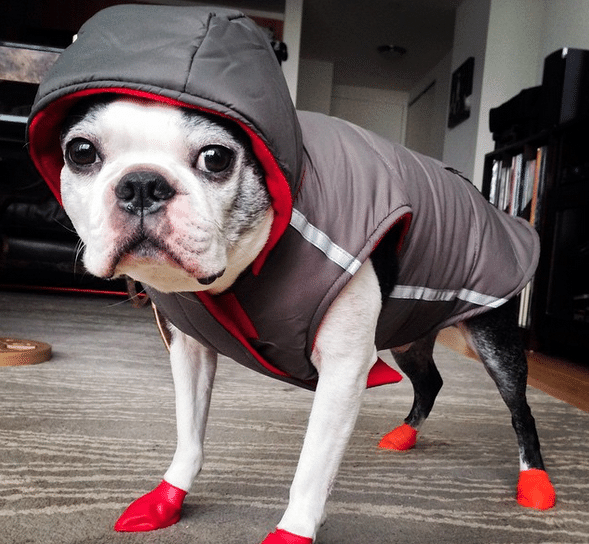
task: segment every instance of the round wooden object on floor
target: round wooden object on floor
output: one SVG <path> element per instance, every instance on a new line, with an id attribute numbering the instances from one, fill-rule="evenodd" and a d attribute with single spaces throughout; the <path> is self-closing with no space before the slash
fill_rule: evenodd
<path id="1" fill-rule="evenodd" d="M 0 366 L 15 366 L 41 363 L 47 361 L 51 358 L 52 352 L 51 345 L 41 342 L 12 338 L 0 337 Z"/>

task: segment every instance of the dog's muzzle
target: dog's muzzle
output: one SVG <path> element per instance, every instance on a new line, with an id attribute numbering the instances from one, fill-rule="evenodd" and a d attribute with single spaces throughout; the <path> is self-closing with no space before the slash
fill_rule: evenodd
<path id="1" fill-rule="evenodd" d="M 173 198 L 177 192 L 174 189 L 163 176 L 156 172 L 148 171 L 135 171 L 127 174 L 120 180 L 115 188 L 115 194 L 118 206 L 128 213 L 141 216 L 155 213 L 161 209 L 167 201 Z"/>
<path id="2" fill-rule="evenodd" d="M 142 218 L 156 213 L 165 207 L 166 203 L 176 195 L 176 191 L 162 175 L 153 171 L 134 171 L 123 176 L 117 184 L 114 191 L 118 207 L 128 214 Z M 148 237 L 141 226 L 141 230 L 133 239 L 127 250 L 136 250 L 146 243 L 155 245 L 161 249 L 166 246 L 160 244 Z M 203 278 L 197 278 L 198 282 L 207 287 L 224 274 L 225 268 L 219 272 Z"/>

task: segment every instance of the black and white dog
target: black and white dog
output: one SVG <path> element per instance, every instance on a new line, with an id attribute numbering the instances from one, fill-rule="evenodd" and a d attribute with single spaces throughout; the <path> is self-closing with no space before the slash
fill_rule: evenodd
<path id="1" fill-rule="evenodd" d="M 121 98 L 87 103 L 71 114 L 62 131 L 61 140 L 65 166 L 61 178 L 63 204 L 83 242 L 85 267 L 96 276 L 110 278 L 125 274 L 162 292 L 205 291 L 215 295 L 228 289 L 264 247 L 274 216 L 260 167 L 245 136 L 237 126 L 202 114 L 152 102 Z M 301 455 L 290 493 L 290 501 L 277 529 L 264 543 L 311 543 L 324 517 L 324 506 L 354 426 L 365 387 L 365 376 L 375 360 L 375 327 L 382 304 L 377 260 L 366 261 L 330 307 L 317 336 L 312 358 L 320 376 Z M 134 503 L 116 524 L 118 530 L 145 530 L 167 526 L 178 520 L 182 501 L 202 466 L 204 433 L 216 365 L 216 354 L 172 326 L 171 360 L 176 394 L 178 439 L 177 449 L 162 485 Z M 522 505 L 549 509 L 554 503 L 554 492 L 544 470 L 535 424 L 525 397 L 527 364 L 518 336 L 513 304 L 509 303 L 463 323 L 461 328 L 484 363 L 511 412 L 519 445 L 521 474 L 517 495 Z M 432 359 L 434 335 L 394 351 L 394 358 L 413 383 L 415 396 L 413 406 L 403 425 L 384 438 L 382 446 L 405 450 L 414 444 L 417 431 L 429 414 L 443 382 Z"/>

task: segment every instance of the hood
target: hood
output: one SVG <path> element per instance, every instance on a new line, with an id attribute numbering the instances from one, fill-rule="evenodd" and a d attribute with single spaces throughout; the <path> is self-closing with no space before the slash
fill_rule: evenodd
<path id="1" fill-rule="evenodd" d="M 275 214 L 270 240 L 257 263 L 261 263 L 288 226 L 292 209 L 292 200 L 300 182 L 302 163 L 302 137 L 296 114 L 282 72 L 269 41 L 254 23 L 238 11 L 216 8 L 139 5 L 121 5 L 102 10 L 83 25 L 75 42 L 64 51 L 39 87 L 28 124 L 29 152 L 36 167 L 60 202 L 60 172 L 64 164 L 59 139 L 62 124 L 70 109 L 80 99 L 96 93 L 116 93 L 209 112 L 234 120 L 246 131 L 252 142 L 253 149 L 264 169 Z"/>

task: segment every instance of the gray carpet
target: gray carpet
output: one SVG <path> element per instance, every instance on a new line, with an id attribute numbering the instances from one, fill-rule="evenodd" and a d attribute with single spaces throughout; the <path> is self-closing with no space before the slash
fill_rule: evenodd
<path id="1" fill-rule="evenodd" d="M 166 354 L 147 308 L 138 310 L 115 299 L 0 292 L 0 336 L 10 335 L 50 342 L 55 349 L 52 361 L 37 366 L 0 368 L 0 543 L 257 544 L 281 517 L 298 454 L 313 394 L 258 375 L 224 359 L 220 364 L 208 431 L 205 468 L 186 502 L 182 521 L 174 527 L 152 533 L 116 534 L 111 527 L 128 503 L 157 484 L 169 464 L 175 443 L 172 384 Z M 517 473 L 517 450 L 507 411 L 481 365 L 438 346 L 437 361 L 446 384 L 416 448 L 404 454 L 381 451 L 376 447 L 379 437 L 401 421 L 411 405 L 411 388 L 407 381 L 369 391 L 355 432 L 328 507 L 329 518 L 318 535 L 317 544 L 410 543 L 560 544 L 589 542 L 589 415 L 530 388 L 530 402 L 538 424 L 546 462 L 558 494 L 558 504 L 552 511 L 540 512 L 520 508 L 513 499 Z"/>

